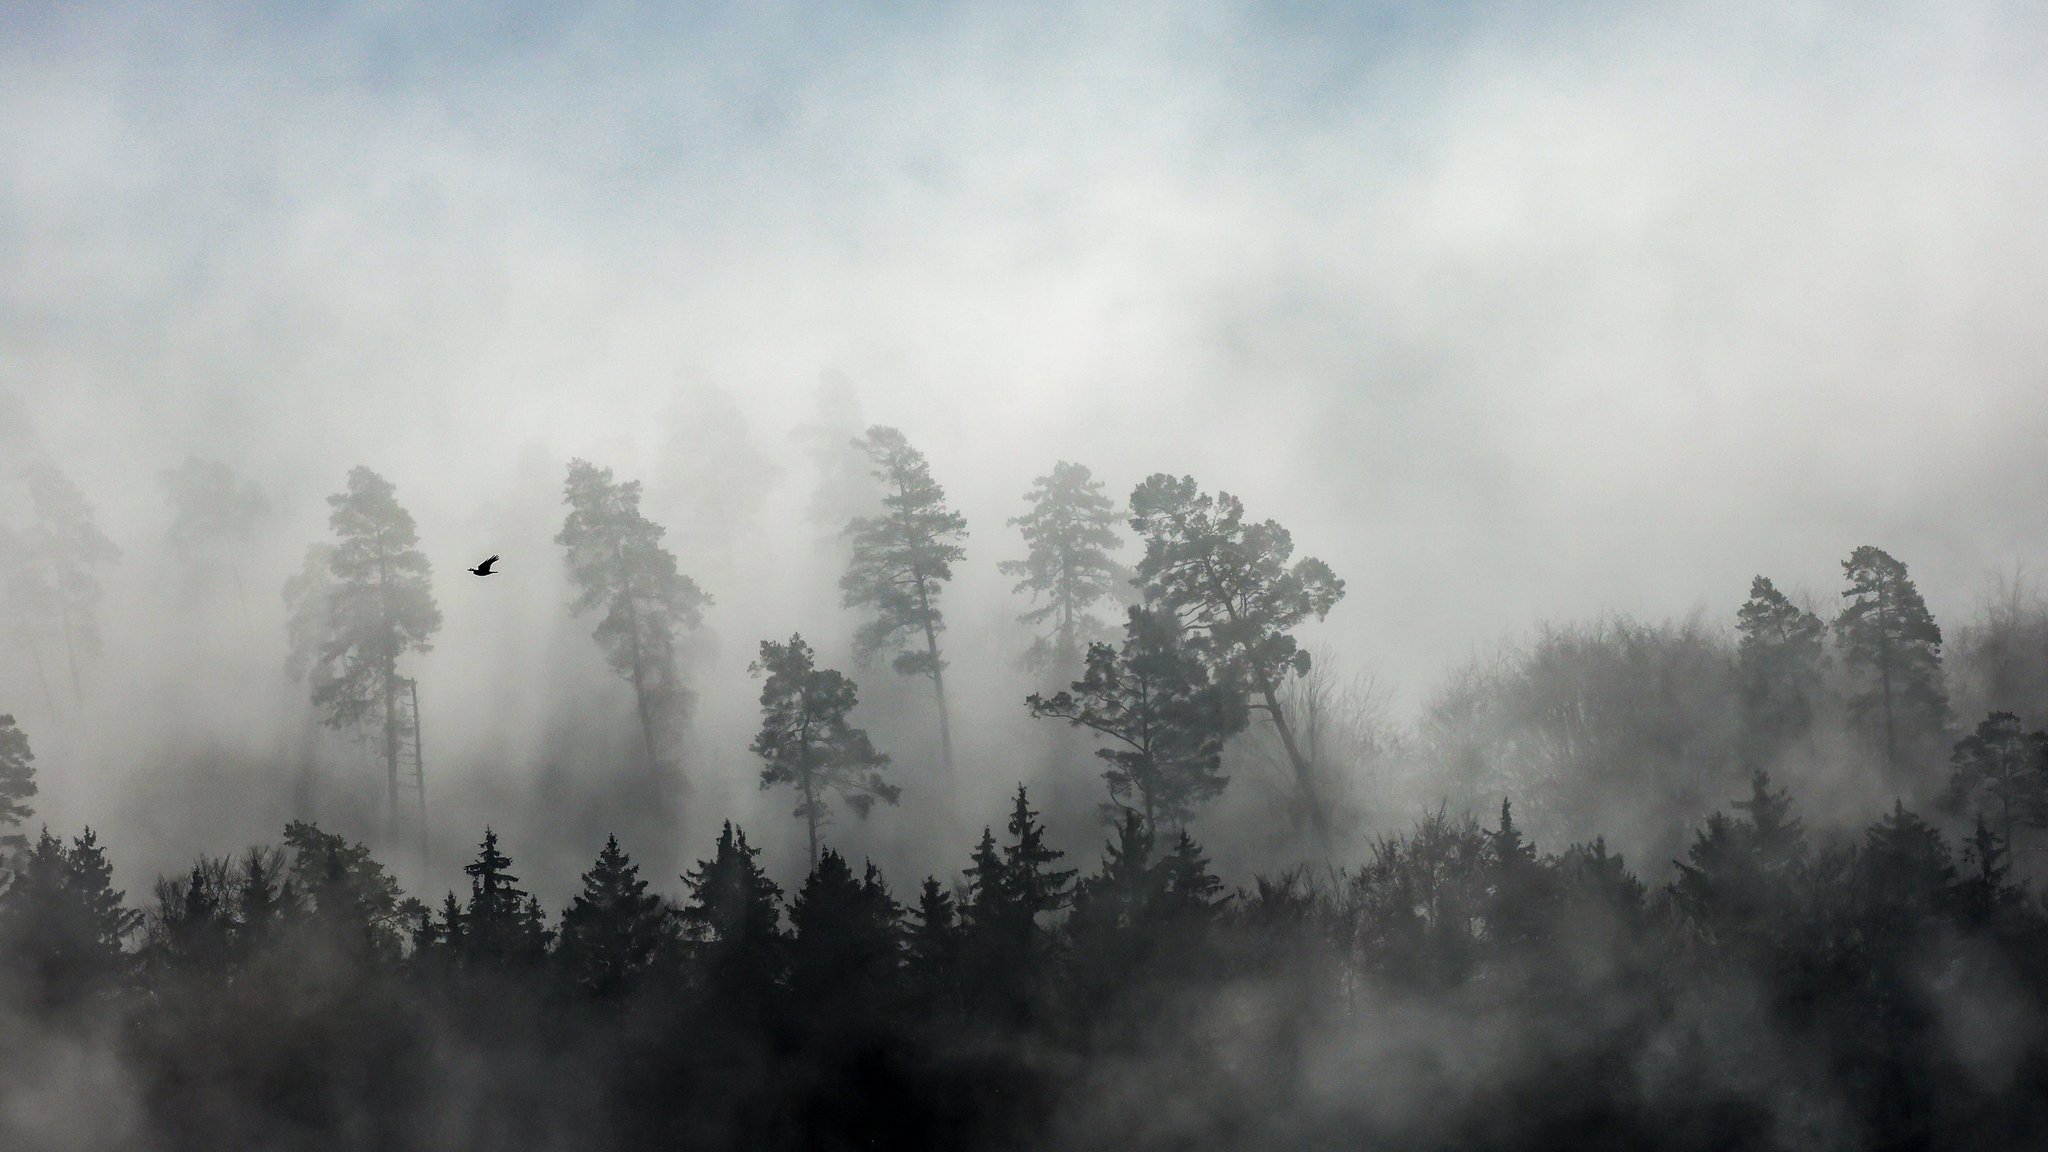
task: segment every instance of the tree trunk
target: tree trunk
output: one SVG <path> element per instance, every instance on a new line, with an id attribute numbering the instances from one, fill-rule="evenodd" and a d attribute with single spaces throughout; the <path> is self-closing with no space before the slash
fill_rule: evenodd
<path id="1" fill-rule="evenodd" d="M 396 684 L 395 663 L 383 669 L 383 691 L 387 777 L 387 807 L 388 825 L 394 835 L 397 831 L 399 799 L 398 792 L 399 728 L 396 710 Z"/>
<path id="2" fill-rule="evenodd" d="M 801 775 L 802 789 L 805 799 L 805 811 L 807 822 L 810 870 L 813 875 L 817 871 L 819 860 L 819 822 L 812 773 L 807 769 Z"/>
<path id="3" fill-rule="evenodd" d="M 1287 722 L 1273 687 L 1263 674 L 1258 674 L 1256 685 L 1264 698 L 1270 718 L 1280 738 L 1285 752 L 1295 773 L 1304 801 L 1308 808 L 1312 830 L 1327 862 L 1332 852 L 1331 835 L 1326 814 L 1313 777 L 1312 767 L 1299 749 L 1294 734 Z"/>
<path id="4" fill-rule="evenodd" d="M 70 677 L 74 692 L 75 701 L 82 705 L 82 688 L 77 659 L 75 642 L 73 637 L 70 613 L 68 606 L 64 606 L 59 610 L 66 647 Z"/>
<path id="5" fill-rule="evenodd" d="M 57 717 L 57 711 L 52 691 L 48 682 L 43 663 L 40 658 L 40 651 L 32 636 L 29 636 L 27 643 L 38 680 L 53 722 Z"/>
<path id="6" fill-rule="evenodd" d="M 955 767 L 950 731 L 949 710 L 944 684 L 942 667 L 929 605 L 929 599 L 924 578 L 918 577 L 919 605 L 931 663 L 931 675 L 935 688 L 942 748 L 942 761 L 949 795 L 954 786 Z"/>

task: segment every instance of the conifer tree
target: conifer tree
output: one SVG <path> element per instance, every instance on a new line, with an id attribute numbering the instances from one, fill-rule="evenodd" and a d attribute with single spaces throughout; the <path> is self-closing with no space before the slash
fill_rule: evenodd
<path id="1" fill-rule="evenodd" d="M 419 900 L 405 896 L 397 883 L 362 843 L 352 843 L 309 822 L 293 821 L 286 826 L 283 839 L 291 856 L 289 884 L 307 915 L 308 926 L 323 942 L 360 960 L 396 958 L 405 933 L 426 908 Z"/>
<path id="2" fill-rule="evenodd" d="M 666 529 L 640 514 L 641 482 L 614 482 L 612 471 L 578 459 L 570 461 L 564 491 L 569 513 L 555 541 L 566 548 L 565 561 L 579 594 L 574 606 L 578 613 L 600 608 L 605 614 L 593 634 L 613 670 L 632 685 L 650 778 L 658 777 L 664 768 L 658 734 L 675 724 L 689 699 L 676 666 L 677 633 L 696 628 L 711 600 L 690 577 L 679 573 L 676 557 L 659 543 Z"/>
<path id="3" fill-rule="evenodd" d="M 1031 670 L 1070 670 L 1080 659 L 1086 646 L 1106 637 L 1108 625 L 1093 612 L 1094 606 L 1114 593 L 1118 585 L 1128 579 L 1128 573 L 1110 554 L 1121 545 L 1116 529 L 1117 508 L 1085 465 L 1058 461 L 1050 474 L 1037 478 L 1026 498 L 1031 510 L 1007 522 L 1019 528 L 1029 551 L 1023 560 L 1005 560 L 998 565 L 1002 574 L 1021 577 L 1012 591 L 1030 594 L 1035 607 L 1018 618 L 1027 626 L 1049 629 L 1037 634 L 1024 662 Z"/>
<path id="4" fill-rule="evenodd" d="M 1770 580 L 1760 575 L 1754 578 L 1749 599 L 1739 608 L 1737 621 L 1739 698 L 1744 755 L 1751 768 L 1767 767 L 1771 759 L 1795 742 L 1810 739 L 1824 658 L 1825 627 L 1819 618 L 1790 601 Z"/>
<path id="5" fill-rule="evenodd" d="M 142 925 L 143 913 L 123 907 L 124 893 L 111 887 L 111 866 L 89 827 L 66 846 L 44 828 L 37 840 L 13 859 L 9 884 L 0 894 L 0 943 L 21 984 L 47 1008 L 64 1006 L 114 986 L 128 966 L 122 944 Z"/>
<path id="6" fill-rule="evenodd" d="M 936 878 L 927 876 L 921 887 L 916 907 L 911 910 L 905 941 L 905 968 L 911 986 L 928 1005 L 944 1008 L 958 1008 L 962 939 L 961 926 L 953 895 L 942 887 Z"/>
<path id="7" fill-rule="evenodd" d="M 42 642 L 52 616 L 56 595 L 35 555 L 30 551 L 24 535 L 0 523 L 0 606 L 11 637 L 25 649 L 30 658 L 46 708 L 54 715 L 57 707 L 42 656 Z"/>
<path id="8" fill-rule="evenodd" d="M 512 861 L 499 850 L 495 831 L 487 828 L 476 859 L 462 869 L 471 879 L 471 894 L 463 916 L 467 942 L 462 954 L 467 963 L 498 967 L 527 966 L 538 962 L 544 955 L 552 933 L 547 930 L 536 901 L 517 885 L 519 878 L 508 871 Z"/>
<path id="9" fill-rule="evenodd" d="M 899 675 L 927 677 L 932 683 L 938 708 L 943 769 L 950 785 L 954 766 L 944 674 L 946 666 L 937 640 L 945 625 L 938 601 L 952 574 L 952 565 L 965 556 L 966 519 L 946 506 L 943 488 L 932 478 L 927 461 L 897 429 L 876 425 L 856 444 L 866 453 L 884 490 L 882 514 L 852 520 L 847 527 L 853 551 L 840 583 L 843 606 L 869 609 L 873 616 L 856 631 L 854 650 L 857 662 L 865 668 L 884 650 L 897 648 L 890 664 Z"/>
<path id="10" fill-rule="evenodd" d="M 1291 630 L 1312 617 L 1321 620 L 1343 596 L 1344 584 L 1323 561 L 1308 556 L 1290 564 L 1293 552 L 1291 533 L 1274 521 L 1246 524 L 1241 501 L 1228 493 L 1200 494 L 1193 478 L 1156 474 L 1138 486 L 1131 496 L 1131 524 L 1147 549 L 1135 576 L 1147 603 L 1174 613 L 1193 635 L 1195 645 L 1221 682 L 1244 685 L 1273 726 L 1292 768 L 1320 850 L 1331 851 L 1329 816 L 1314 777 L 1314 767 L 1301 747 L 1278 697 L 1285 678 L 1308 672 L 1310 655 L 1299 648 Z"/>
<path id="11" fill-rule="evenodd" d="M 326 561 L 332 584 L 326 591 L 326 622 L 310 671 L 313 703 L 331 727 L 347 728 L 368 722 L 380 724 L 387 781 L 387 818 L 394 827 L 398 821 L 400 745 L 414 727 L 401 710 L 400 698 L 407 685 L 399 663 L 408 652 L 431 650 L 430 639 L 441 625 L 441 615 L 432 595 L 430 562 L 419 550 L 414 520 L 396 500 L 394 485 L 370 469 L 360 465 L 349 472 L 347 491 L 328 497 L 336 542 Z"/>
<path id="12" fill-rule="evenodd" d="M 18 550 L 10 590 L 18 617 L 32 635 L 40 627 L 54 626 L 63 642 L 75 698 L 82 700 L 81 660 L 98 653 L 100 644 L 97 614 L 103 591 L 97 570 L 120 561 L 121 551 L 100 531 L 94 509 L 63 472 L 46 463 L 36 463 L 24 471 L 32 514 L 30 524 L 12 544 Z M 33 653 L 40 669 L 40 655 Z"/>
<path id="13" fill-rule="evenodd" d="M 789 978 L 792 993 L 814 1008 L 857 1019 L 870 1018 L 877 1010 L 885 1010 L 893 997 L 903 954 L 900 910 L 871 862 L 858 880 L 840 853 L 827 849 L 790 905 Z"/>
<path id="14" fill-rule="evenodd" d="M 813 871 L 820 857 L 819 827 L 830 817 L 826 793 L 835 793 L 848 808 L 864 819 L 876 800 L 894 805 L 901 790 L 881 778 L 890 758 L 875 751 L 865 731 L 850 724 L 848 715 L 858 702 L 857 687 L 836 670 L 815 668 L 813 651 L 797 634 L 786 643 L 762 641 L 759 659 L 749 666 L 753 674 L 766 677 L 761 695 L 762 727 L 749 748 L 765 761 L 760 782 L 763 789 L 786 783 L 796 788 L 802 798 L 794 814 L 806 820 Z"/>
<path id="15" fill-rule="evenodd" d="M 699 861 L 696 869 L 683 877 L 690 896 L 680 915 L 699 968 L 713 991 L 737 997 L 746 1005 L 759 1005 L 781 980 L 785 940 L 778 926 L 780 891 L 755 861 L 760 849 L 750 847 L 743 832 L 726 821 L 711 861 Z"/>
<path id="16" fill-rule="evenodd" d="M 26 735 L 18 728 L 12 715 L 0 714 L 0 827 L 17 828 L 34 813 L 28 802 L 38 791 L 34 776 L 34 756 Z M 0 834 L 0 851 L 10 852 L 23 846 L 26 839 L 21 833 L 11 831 Z"/>
<path id="17" fill-rule="evenodd" d="M 1226 737 L 1244 728 L 1243 694 L 1213 683 L 1209 669 L 1185 641 L 1179 622 L 1169 611 L 1132 607 L 1121 650 L 1099 642 L 1089 646 L 1083 678 L 1050 698 L 1035 694 L 1025 700 L 1034 716 L 1061 718 L 1113 740 L 1095 753 L 1109 765 L 1103 773 L 1112 799 L 1104 814 L 1114 813 L 1132 798 L 1142 809 L 1149 828 L 1184 825 L 1199 806 L 1222 793 L 1229 780 L 1219 770 Z"/>
<path id="18" fill-rule="evenodd" d="M 1849 701 L 1857 716 L 1877 723 L 1888 771 L 1896 778 L 1908 758 L 1924 753 L 1946 728 L 1949 708 L 1942 680 L 1941 657 L 1942 635 L 1904 565 L 1876 547 L 1862 546 L 1843 562 L 1847 602 L 1832 625 L 1847 668 L 1860 680 Z"/>
<path id="19" fill-rule="evenodd" d="M 1992 712 L 1954 746 L 1951 759 L 1952 774 L 1942 805 L 1954 812 L 1975 806 L 1980 817 L 1986 809 L 1995 814 L 2002 842 L 2010 845 L 2017 828 L 2048 826 L 2048 732 L 2025 733 L 2017 716 L 2007 712 Z"/>
<path id="20" fill-rule="evenodd" d="M 160 473 L 160 479 L 174 516 L 166 537 L 175 552 L 189 564 L 203 570 L 217 563 L 226 568 L 234 586 L 246 621 L 248 607 L 236 552 L 247 545 L 259 523 L 271 511 L 267 499 L 254 483 L 239 480 L 231 467 L 223 462 L 190 455 L 180 467 Z"/>
<path id="21" fill-rule="evenodd" d="M 659 896 L 647 893 L 648 884 L 614 838 L 610 836 L 590 870 L 582 874 L 582 890 L 563 912 L 557 954 L 568 977 L 579 987 L 600 998 L 628 993 L 676 936 L 676 922 Z"/>
<path id="22" fill-rule="evenodd" d="M 2024 892 L 2007 881 L 2010 870 L 2008 843 L 1987 825 L 1980 813 L 1976 818 L 1973 835 L 1964 840 L 1962 859 L 1968 871 L 1956 887 L 1956 900 L 1966 926 L 1973 927 L 1987 924 L 2014 911 L 2023 904 Z"/>
<path id="23" fill-rule="evenodd" d="M 1498 947 L 1524 946 L 1543 939 L 1549 927 L 1553 890 L 1533 844 L 1526 840 L 1513 820 L 1510 800 L 1503 797 L 1498 828 L 1487 834 L 1486 870 L 1487 896 L 1484 913 L 1488 938 Z"/>

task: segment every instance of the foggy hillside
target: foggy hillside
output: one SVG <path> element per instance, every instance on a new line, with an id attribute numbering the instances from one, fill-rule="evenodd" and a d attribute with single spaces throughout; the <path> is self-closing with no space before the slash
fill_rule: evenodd
<path id="1" fill-rule="evenodd" d="M 24 5 L 0 18 L 0 662 L 0 927 L 8 1064 L 0 1144 L 29 1147 L 958 1146 L 1489 1146 L 2042 1146 L 2048 815 L 2048 350 L 2047 17 L 2026 4 L 1758 4 L 801 8 Z M 611 835 L 649 885 L 639 958 L 601 979 L 570 909 Z M 249 1049 L 305 1072 L 316 1106 L 233 1063 L 185 1057 Z M 555 1084 L 554 1110 L 493 1117 L 491 1098 Z M 958 907 L 957 939 L 918 917 L 924 878 Z M 1558 1107 L 1528 1131 L 1495 1122 L 1535 1099 Z M 475 869 L 495 850 L 512 861 L 504 898 Z M 722 1068 L 682 1040 L 740 1036 Z"/>

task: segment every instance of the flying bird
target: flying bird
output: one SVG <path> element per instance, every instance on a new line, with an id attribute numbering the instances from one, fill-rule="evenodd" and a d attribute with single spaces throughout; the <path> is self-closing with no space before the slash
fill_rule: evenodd
<path id="1" fill-rule="evenodd" d="M 501 558 L 497 555 L 492 555 L 481 563 L 467 570 L 474 575 L 481 577 L 493 575 L 493 565 Z"/>

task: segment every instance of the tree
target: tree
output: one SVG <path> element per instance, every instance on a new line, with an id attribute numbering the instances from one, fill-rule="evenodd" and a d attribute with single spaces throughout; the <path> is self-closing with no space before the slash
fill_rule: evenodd
<path id="1" fill-rule="evenodd" d="M 905 965 L 910 984 L 927 1003 L 948 1008 L 958 1008 L 961 972 L 962 930 L 953 896 L 941 886 L 936 878 L 928 876 L 921 886 L 916 907 L 910 911 L 911 922 L 906 932 Z"/>
<path id="2" fill-rule="evenodd" d="M 325 832 L 312 822 L 294 821 L 286 826 L 283 838 L 291 857 L 288 882 L 305 923 L 322 945 L 358 960 L 393 959 L 398 955 L 405 930 L 427 909 L 419 900 L 405 896 L 397 883 L 362 843 L 350 843 L 341 835 Z"/>
<path id="3" fill-rule="evenodd" d="M 476 859 L 462 869 L 471 879 L 471 896 L 462 916 L 465 930 L 463 958 L 469 964 L 496 967 L 525 967 L 537 964 L 545 955 L 552 933 L 547 930 L 538 903 L 530 894 L 516 887 L 519 877 L 510 873 L 511 859 L 499 851 L 495 831 L 487 828 Z"/>
<path id="4" fill-rule="evenodd" d="M 311 669 L 313 702 L 330 727 L 347 728 L 373 721 L 381 724 L 387 781 L 387 818 L 394 827 L 398 821 L 400 744 L 414 727 L 400 710 L 401 693 L 408 686 L 398 667 L 406 652 L 431 650 L 430 638 L 440 627 L 442 617 L 431 593 L 431 563 L 420 550 L 413 517 L 396 501 L 394 485 L 370 469 L 359 465 L 349 472 L 347 491 L 328 497 L 330 526 L 338 540 L 326 560 L 332 583 L 326 590 L 327 622 Z M 302 597 L 311 595 L 314 587 L 305 585 Z"/>
<path id="5" fill-rule="evenodd" d="M 54 623 L 63 642 L 75 698 L 82 700 L 81 657 L 98 653 L 100 639 L 96 615 L 103 590 L 96 570 L 120 560 L 121 552 L 99 529 L 93 507 L 62 472 L 47 463 L 36 463 L 24 471 L 33 518 L 18 540 L 7 542 L 19 550 L 9 584 L 18 619 L 31 634 L 32 653 L 40 674 L 40 656 L 32 650 L 36 622 Z"/>
<path id="6" fill-rule="evenodd" d="M 840 853 L 827 849 L 790 905 L 789 979 L 792 993 L 816 1012 L 838 1017 L 870 1020 L 890 1007 L 902 958 L 901 911 L 871 862 L 858 880 Z"/>
<path id="7" fill-rule="evenodd" d="M 1484 913 L 1488 938 L 1496 947 L 1510 948 L 1538 943 L 1546 938 L 1554 905 L 1554 890 L 1549 873 L 1539 859 L 1534 845 L 1528 842 L 1513 821 L 1510 801 L 1503 797 L 1498 828 L 1487 834 L 1486 869 L 1487 896 Z"/>
<path id="8" fill-rule="evenodd" d="M 12 715 L 0 714 L 0 827 L 18 827 L 34 813 L 27 801 L 38 792 L 34 777 L 34 756 L 25 733 L 18 728 Z M 0 833 L 0 849 L 11 851 L 25 845 L 25 836 L 16 832 Z"/>
<path id="9" fill-rule="evenodd" d="M 564 492 L 570 511 L 555 541 L 566 548 L 566 565 L 579 593 L 573 609 L 579 613 L 602 607 L 604 615 L 593 635 L 613 670 L 633 686 L 650 779 L 662 771 L 656 731 L 671 725 L 689 700 L 676 667 L 677 630 L 695 629 L 711 600 L 690 577 L 680 574 L 675 556 L 660 545 L 665 530 L 640 514 L 640 481 L 615 483 L 612 472 L 576 458 L 569 463 Z"/>
<path id="10" fill-rule="evenodd" d="M 1025 700 L 1034 716 L 1061 718 L 1111 739 L 1112 746 L 1097 749 L 1096 755 L 1109 764 L 1103 773 L 1113 801 L 1104 808 L 1111 817 L 1128 798 L 1136 797 L 1149 829 L 1164 821 L 1176 827 L 1185 824 L 1197 807 L 1221 794 L 1229 780 L 1219 770 L 1226 737 L 1244 728 L 1243 694 L 1212 682 L 1210 670 L 1186 643 L 1178 619 L 1168 611 L 1133 607 L 1130 611 L 1122 650 L 1098 642 L 1089 646 L 1083 678 L 1050 698 L 1035 694 Z"/>
<path id="11" fill-rule="evenodd" d="M 723 826 L 713 857 L 683 877 L 690 896 L 681 913 L 684 931 L 710 991 L 739 1001 L 744 1008 L 758 1007 L 780 982 L 786 942 L 778 926 L 780 890 L 755 862 L 760 850 L 749 846 L 744 833 L 727 821 Z"/>
<path id="12" fill-rule="evenodd" d="M 59 1008 L 114 986 L 128 964 L 122 943 L 142 925 L 143 914 L 123 907 L 124 893 L 111 887 L 111 866 L 93 831 L 87 828 L 67 847 L 45 828 L 37 840 L 13 859 L 11 881 L 0 895 L 0 939 L 23 987 L 33 992 L 44 1008 Z"/>
<path id="13" fill-rule="evenodd" d="M 2001 841 L 2009 846 L 2017 827 L 2048 827 L 2048 732 L 2025 733 L 2017 716 L 2008 712 L 1992 712 L 1954 746 L 1951 759 L 1952 775 L 1942 805 L 1952 811 L 1961 811 L 1974 804 L 1980 814 L 1987 806 L 1996 810 Z"/>
<path id="14" fill-rule="evenodd" d="M 628 994 L 677 936 L 676 921 L 659 896 L 647 893 L 648 884 L 614 838 L 609 836 L 591 869 L 582 875 L 583 889 L 563 912 L 557 954 L 565 972 L 578 987 L 600 998 Z"/>
<path id="15" fill-rule="evenodd" d="M 1002 574 L 1021 577 L 1012 591 L 1030 593 L 1035 607 L 1018 618 L 1022 623 L 1035 628 L 1049 625 L 1050 630 L 1036 635 L 1025 664 L 1035 670 L 1071 668 L 1081 658 L 1083 646 L 1104 638 L 1109 626 L 1091 610 L 1129 576 L 1110 554 L 1121 544 L 1115 528 L 1117 509 L 1085 465 L 1057 461 L 1051 473 L 1036 479 L 1026 497 L 1032 509 L 1007 523 L 1019 527 L 1029 550 L 1025 559 L 1000 562 Z"/>
<path id="16" fill-rule="evenodd" d="M 1772 758 L 1794 742 L 1810 739 L 1823 664 L 1825 628 L 1817 616 L 1793 603 L 1762 575 L 1754 577 L 1749 598 L 1738 611 L 1738 706 L 1741 713 L 1743 752 L 1750 768 L 1767 767 Z"/>
<path id="17" fill-rule="evenodd" d="M 1832 625 L 1847 667 L 1862 680 L 1848 702 L 1858 717 L 1879 721 L 1887 770 L 1896 777 L 1904 756 L 1921 752 L 1945 730 L 1949 707 L 1941 680 L 1941 633 L 1904 565 L 1876 547 L 1862 546 L 1843 562 L 1848 601 Z"/>
<path id="18" fill-rule="evenodd" d="M 875 477 L 885 488 L 881 515 L 853 519 L 845 529 L 852 539 L 852 555 L 840 582 L 843 606 L 870 609 L 874 615 L 855 632 L 856 661 L 865 668 L 885 649 L 899 647 L 890 664 L 899 675 L 928 677 L 933 685 L 938 707 L 943 768 L 950 782 L 954 766 L 942 657 L 937 639 L 944 626 L 938 598 L 952 575 L 952 565 L 965 556 L 966 518 L 946 507 L 944 491 L 933 479 L 924 455 L 911 447 L 898 429 L 876 425 L 856 444 L 869 457 Z"/>
<path id="19" fill-rule="evenodd" d="M 1314 767 L 1296 739 L 1277 694 L 1284 679 L 1308 672 L 1310 655 L 1299 648 L 1291 630 L 1312 617 L 1320 621 L 1343 596 L 1344 584 L 1321 559 L 1306 557 L 1289 564 L 1294 549 L 1290 532 L 1272 520 L 1247 525 L 1240 500 L 1228 493 L 1200 494 L 1192 477 L 1157 474 L 1140 484 L 1131 496 L 1132 529 L 1145 541 L 1145 555 L 1135 575 L 1146 602 L 1171 612 L 1193 633 L 1196 650 L 1208 661 L 1221 682 L 1246 685 L 1277 733 L 1301 789 L 1318 844 L 1326 856 L 1331 850 L 1329 815 L 1317 794 Z"/>
<path id="20" fill-rule="evenodd" d="M 985 828 L 966 873 L 968 883 L 963 948 L 964 981 L 970 1000 L 1014 1023 L 1028 1013 L 1051 957 L 1052 937 L 1039 920 L 1068 906 L 1075 872 L 1052 867 L 1064 854 L 1045 845 L 1045 831 L 1020 783 L 1007 827 L 1012 841 L 999 849 L 989 829 Z"/>
<path id="21" fill-rule="evenodd" d="M 189 455 L 181 466 L 158 474 L 174 516 L 166 537 L 173 548 L 186 562 L 204 567 L 222 563 L 231 577 L 246 621 L 248 610 L 245 590 L 235 552 L 250 540 L 258 523 L 269 513 L 270 505 L 255 483 L 239 481 L 231 467 L 223 462 Z"/>
<path id="22" fill-rule="evenodd" d="M 881 779 L 890 759 L 874 749 L 865 730 L 850 725 L 848 715 L 858 702 L 856 685 L 837 671 L 816 669 L 812 651 L 797 634 L 786 643 L 762 641 L 759 659 L 750 665 L 750 673 L 767 677 L 761 695 L 762 727 L 749 748 L 764 760 L 760 786 L 794 785 L 802 798 L 794 814 L 806 820 L 813 872 L 819 867 L 819 827 L 830 817 L 825 793 L 836 793 L 844 804 L 863 819 L 877 799 L 893 806 L 900 798 L 900 789 Z"/>

